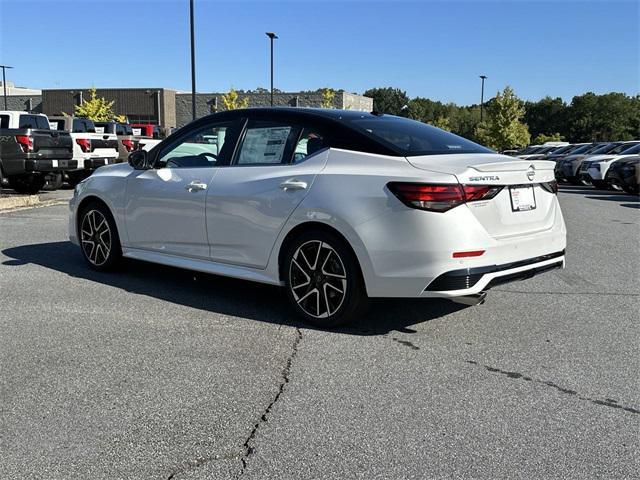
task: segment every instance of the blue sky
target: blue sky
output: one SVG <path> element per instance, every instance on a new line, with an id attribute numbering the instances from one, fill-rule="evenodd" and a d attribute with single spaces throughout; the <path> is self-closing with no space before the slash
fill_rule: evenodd
<path id="1" fill-rule="evenodd" d="M 406 90 L 409 95 L 467 104 L 479 101 L 480 73 L 488 76 L 485 93 L 489 96 L 509 84 L 522 99 L 537 99 L 548 94 L 570 100 L 573 95 L 591 91 L 598 93 L 618 91 L 636 95 L 640 89 L 640 60 L 639 5 L 638 1 L 475 1 L 471 2 L 333 1 L 263 2 L 196 0 L 197 91 L 227 91 L 231 87 L 246 89 L 269 85 L 269 44 L 264 32 L 273 31 L 280 35 L 275 46 L 275 86 L 286 91 L 307 90 L 327 86 L 360 93 L 373 86 L 392 86 Z M 8 79 L 20 85 L 38 88 L 117 87 L 163 87 L 190 90 L 188 0 L 157 0 L 153 1 L 95 0 L 0 0 L 0 63 L 12 65 Z"/>

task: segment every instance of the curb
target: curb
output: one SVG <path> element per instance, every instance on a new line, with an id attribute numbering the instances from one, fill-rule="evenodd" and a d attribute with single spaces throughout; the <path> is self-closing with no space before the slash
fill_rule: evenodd
<path id="1" fill-rule="evenodd" d="M 17 196 L 4 197 L 0 197 L 0 213 L 3 213 L 17 210 L 49 206 L 67 203 L 68 199 L 46 199 L 42 200 L 39 195 L 15 195 Z"/>
<path id="2" fill-rule="evenodd" d="M 13 196 L 2 198 L 0 198 L 0 211 L 4 210 L 27 207 L 32 207 L 41 204 L 40 197 L 37 195 L 26 195 L 24 196 Z"/>

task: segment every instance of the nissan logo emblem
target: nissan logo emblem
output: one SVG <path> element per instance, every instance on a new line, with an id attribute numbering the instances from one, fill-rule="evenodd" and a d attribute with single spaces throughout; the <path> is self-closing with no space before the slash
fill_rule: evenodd
<path id="1" fill-rule="evenodd" d="M 527 171 L 527 174 L 526 174 L 529 181 L 533 181 L 533 180 L 535 176 L 535 169 L 534 165 L 530 165 L 530 166 Z"/>

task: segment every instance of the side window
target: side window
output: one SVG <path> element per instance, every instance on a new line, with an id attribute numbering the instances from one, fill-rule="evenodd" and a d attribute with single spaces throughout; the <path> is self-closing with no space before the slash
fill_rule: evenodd
<path id="1" fill-rule="evenodd" d="M 299 163 L 309 156 L 328 146 L 325 141 L 324 135 L 316 129 L 310 128 L 304 128 L 301 133 L 294 150 L 293 163 Z"/>
<path id="2" fill-rule="evenodd" d="M 90 120 L 84 120 L 85 128 L 87 132 L 92 133 L 96 133 L 96 131 L 94 123 Z"/>
<path id="3" fill-rule="evenodd" d="M 171 145 L 161 152 L 156 163 L 156 168 L 201 168 L 214 167 L 225 162 L 231 155 L 241 124 L 237 121 L 228 121 L 209 125 L 198 130 L 175 144 Z"/>
<path id="4" fill-rule="evenodd" d="M 291 159 L 294 145 L 298 138 L 300 127 L 293 126 L 278 122 L 258 121 L 250 121 L 248 125 L 240 147 L 236 162 L 237 165 L 260 165 L 289 164 Z"/>
<path id="5" fill-rule="evenodd" d="M 0 115 L 0 128 L 4 129 L 8 129 L 9 127 L 9 122 L 10 120 L 9 115 Z"/>

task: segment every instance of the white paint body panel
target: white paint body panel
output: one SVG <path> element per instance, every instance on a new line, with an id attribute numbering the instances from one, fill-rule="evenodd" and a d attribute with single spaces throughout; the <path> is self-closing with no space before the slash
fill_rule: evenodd
<path id="1" fill-rule="evenodd" d="M 492 200 L 464 204 L 443 213 L 407 208 L 385 187 L 390 181 L 516 185 L 536 184 L 553 180 L 553 162 L 520 160 L 496 154 L 444 155 L 404 158 L 330 149 L 318 153 L 298 165 L 265 167 L 221 167 L 215 168 L 136 171 L 126 164 L 101 168 L 79 186 L 71 203 L 70 238 L 76 242 L 77 206 L 87 197 L 97 197 L 104 201 L 114 214 L 125 256 L 195 270 L 280 285 L 278 257 L 287 234 L 299 225 L 311 222 L 323 223 L 338 231 L 353 248 L 362 270 L 368 295 L 374 297 L 451 297 L 479 293 L 494 276 L 530 269 L 548 262 L 486 276 L 471 289 L 448 292 L 424 291 L 429 283 L 441 274 L 451 270 L 505 264 L 562 251 L 566 248 L 566 231 L 557 196 L 539 187 L 535 187 L 537 209 L 529 212 L 511 212 L 507 187 Z M 278 187 L 288 178 L 307 182 L 307 189 L 286 192 Z M 208 190 L 189 194 L 184 186 L 195 179 L 207 183 Z M 453 259 L 452 252 L 486 249 L 481 257 Z M 536 171 L 533 181 L 526 177 L 532 163 Z M 499 180 L 472 180 L 484 176 L 497 176 Z"/>

